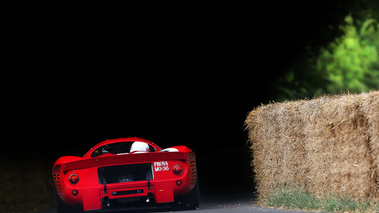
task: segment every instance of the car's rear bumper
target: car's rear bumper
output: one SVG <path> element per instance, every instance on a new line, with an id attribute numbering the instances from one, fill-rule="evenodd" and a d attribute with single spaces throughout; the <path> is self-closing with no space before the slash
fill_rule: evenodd
<path id="1" fill-rule="evenodd" d="M 113 184 L 106 185 L 100 188 L 83 189 L 78 193 L 82 193 L 83 203 L 83 209 L 86 211 L 94 211 L 112 209 L 116 208 L 116 209 L 120 206 L 124 206 L 134 208 L 136 202 L 137 203 L 147 207 L 151 206 L 151 204 L 161 204 L 170 203 L 174 202 L 174 196 L 180 194 L 187 193 L 191 186 L 186 186 L 176 187 L 175 180 L 166 180 L 164 181 L 145 181 L 139 184 L 133 184 L 126 186 L 122 186 L 117 184 L 111 185 Z M 126 205 L 118 205 L 123 202 Z"/>

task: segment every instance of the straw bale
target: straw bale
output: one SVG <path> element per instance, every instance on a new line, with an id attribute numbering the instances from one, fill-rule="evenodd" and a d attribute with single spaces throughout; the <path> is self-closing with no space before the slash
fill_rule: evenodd
<path id="1" fill-rule="evenodd" d="M 354 198 L 378 198 L 379 156 L 379 91 L 355 95 L 326 96 L 310 100 L 288 101 L 288 102 L 263 105 L 250 112 L 245 122 L 249 133 L 253 158 L 252 163 L 256 177 L 257 189 L 261 196 L 267 196 L 270 192 L 279 187 L 287 187 L 293 185 L 305 187 L 314 195 L 321 196 L 331 193 L 347 195 Z"/>
<path id="2" fill-rule="evenodd" d="M 379 103 L 379 92 L 373 92 L 371 93 L 365 94 L 365 100 L 362 105 L 362 109 L 364 113 L 367 120 L 368 128 L 368 145 L 371 153 L 371 175 L 375 182 L 375 186 L 374 190 L 376 194 L 376 197 L 379 197 L 379 109 L 378 111 Z"/>
<path id="3" fill-rule="evenodd" d="M 309 150 L 307 158 L 309 169 L 308 179 L 310 192 L 318 196 L 322 196 L 329 193 L 335 193 L 360 198 L 368 198 L 373 194 L 372 189 L 374 185 L 370 174 L 371 160 L 370 151 L 368 145 L 368 123 L 361 108 L 362 100 L 362 96 L 350 95 L 326 103 L 319 107 L 313 114 L 306 128 L 306 149 Z"/>
<path id="4" fill-rule="evenodd" d="M 287 102 L 289 103 L 273 104 L 259 108 L 249 115 L 249 119 L 248 128 L 251 129 L 250 134 L 250 140 L 254 141 L 251 147 L 253 151 L 254 159 L 252 163 L 255 169 L 256 177 L 258 188 L 261 194 L 266 194 L 271 190 L 277 187 L 295 183 L 299 185 L 304 184 L 304 179 L 305 171 L 303 162 L 305 156 L 303 126 L 303 117 L 300 112 L 299 107 L 305 102 Z"/>

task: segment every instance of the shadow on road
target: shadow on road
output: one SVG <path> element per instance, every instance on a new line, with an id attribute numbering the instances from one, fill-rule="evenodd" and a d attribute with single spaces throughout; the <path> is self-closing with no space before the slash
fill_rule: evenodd
<path id="1" fill-rule="evenodd" d="M 243 208 L 250 208 L 254 206 L 255 197 L 253 192 L 248 190 L 243 190 L 239 192 L 232 190 L 218 190 L 216 193 L 209 189 L 207 189 L 200 193 L 200 207 L 198 212 L 214 212 L 216 213 L 221 210 Z M 174 212 L 169 208 L 162 208 L 164 209 L 149 210 L 143 209 L 145 210 L 140 210 L 128 211 L 128 213 L 154 212 L 162 212 L 160 213 Z M 55 213 L 56 211 L 55 209 L 46 210 L 37 212 L 32 213 Z M 183 212 L 181 211 L 173 211 L 176 212 Z M 191 212 L 189 211 L 182 211 L 185 212 Z M 119 213 L 119 211 L 116 212 Z"/>

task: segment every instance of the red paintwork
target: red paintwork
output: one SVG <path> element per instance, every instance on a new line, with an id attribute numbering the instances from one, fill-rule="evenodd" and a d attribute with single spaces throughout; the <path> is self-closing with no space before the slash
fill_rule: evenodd
<path id="1" fill-rule="evenodd" d="M 188 193 L 194 188 L 196 181 L 196 157 L 192 150 L 185 146 L 180 146 L 170 147 L 177 149 L 179 152 L 167 152 L 155 144 L 145 139 L 135 137 L 133 138 L 122 138 L 103 141 L 92 148 L 82 157 L 66 156 L 59 158 L 55 163 L 52 170 L 54 181 L 58 195 L 64 203 L 73 206 L 78 206 L 82 207 L 84 211 L 95 210 L 99 210 L 103 208 L 102 199 L 107 195 L 109 199 L 141 196 L 146 196 L 150 192 L 154 194 L 155 203 L 165 203 L 174 202 L 175 198 Z M 98 176 L 98 167 L 131 164 L 137 163 L 153 163 L 154 179 L 150 181 L 151 186 L 149 191 L 147 181 L 138 181 L 107 184 L 107 193 L 104 192 L 104 185 L 99 183 Z M 123 142 L 133 142 L 140 141 L 145 142 L 154 147 L 155 152 L 139 153 L 132 153 L 119 155 L 113 154 L 104 154 L 97 157 L 91 158 L 91 153 L 99 147 L 108 144 Z M 113 196 L 111 192 L 134 190 L 139 190 L 143 190 L 142 194 L 121 195 Z M 182 165 L 183 171 L 181 175 L 175 175 L 172 171 L 172 167 L 178 164 Z M 74 185 L 69 182 L 69 175 L 76 173 L 79 177 L 79 182 Z M 184 183 L 179 187 L 176 184 L 179 179 Z M 160 166 L 160 162 L 167 162 L 168 168 L 163 165 Z M 75 196 L 71 192 L 76 189 L 79 195 Z"/>

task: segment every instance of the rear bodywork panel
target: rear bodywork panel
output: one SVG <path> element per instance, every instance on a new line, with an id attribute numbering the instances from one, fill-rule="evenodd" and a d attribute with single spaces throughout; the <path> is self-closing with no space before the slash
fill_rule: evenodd
<path id="1" fill-rule="evenodd" d="M 58 196 L 63 202 L 71 206 L 81 207 L 85 211 L 92 211 L 103 210 L 116 205 L 128 205 L 136 202 L 153 203 L 157 204 L 174 202 L 176 198 L 184 196 L 193 189 L 197 181 L 196 166 L 196 156 L 187 146 L 178 146 L 163 150 L 154 144 L 150 142 L 154 147 L 155 152 L 112 154 L 103 155 L 96 157 L 90 158 L 91 151 L 103 144 L 119 142 L 148 141 L 140 138 L 123 138 L 125 139 L 109 140 L 101 143 L 90 150 L 83 158 L 68 156 L 59 158 L 55 163 L 53 167 L 53 176 Z M 180 165 L 183 169 L 180 174 L 172 172 L 175 165 Z M 68 180 L 72 174 L 78 176 L 78 182 L 73 184 Z"/>

